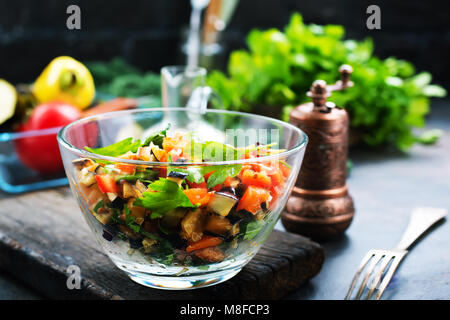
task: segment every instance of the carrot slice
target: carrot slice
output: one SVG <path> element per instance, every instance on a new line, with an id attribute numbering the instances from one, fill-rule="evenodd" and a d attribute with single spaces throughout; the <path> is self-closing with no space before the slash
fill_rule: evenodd
<path id="1" fill-rule="evenodd" d="M 193 251 L 210 247 L 214 247 L 221 244 L 222 242 L 221 238 L 210 236 L 206 236 L 206 235 L 202 237 L 202 239 L 187 246 L 186 251 L 188 253 Z"/>

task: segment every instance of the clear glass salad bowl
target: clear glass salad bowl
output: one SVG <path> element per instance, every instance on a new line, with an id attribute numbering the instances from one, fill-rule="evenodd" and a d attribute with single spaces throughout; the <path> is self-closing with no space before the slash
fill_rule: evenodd
<path id="1" fill-rule="evenodd" d="M 234 276 L 251 260 L 274 227 L 287 200 L 298 174 L 307 142 L 307 136 L 295 126 L 270 118 L 243 113 L 219 110 L 208 110 L 202 114 L 183 108 L 151 108 L 107 113 L 78 120 L 63 128 L 57 136 L 65 169 L 71 188 L 78 202 L 84 217 L 102 248 L 112 261 L 133 280 L 145 286 L 167 289 L 189 289 L 217 284 Z"/>

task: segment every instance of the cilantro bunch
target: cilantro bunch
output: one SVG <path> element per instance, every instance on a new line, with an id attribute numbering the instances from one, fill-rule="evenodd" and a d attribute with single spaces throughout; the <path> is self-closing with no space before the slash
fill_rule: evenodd
<path id="1" fill-rule="evenodd" d="M 414 66 L 409 62 L 391 57 L 383 60 L 373 55 L 373 43 L 370 38 L 362 41 L 344 40 L 345 29 L 339 25 L 305 25 L 300 14 L 295 13 L 291 18 L 290 22 L 283 31 L 272 29 L 264 31 L 252 30 L 247 38 L 248 50 L 238 50 L 231 54 L 228 66 L 228 76 L 218 71 L 213 71 L 208 78 L 208 83 L 221 98 L 224 106 L 228 109 L 257 112 L 261 106 L 272 107 L 286 122 L 289 113 L 295 105 L 308 101 L 306 94 L 314 80 L 322 79 L 331 84 L 339 78 L 338 69 L 341 64 L 350 64 L 354 70 L 352 77 L 355 86 L 343 92 L 334 92 L 331 100 L 349 112 L 352 132 L 357 134 L 364 144 L 374 147 L 384 145 L 392 145 L 401 150 L 408 150 L 415 142 L 431 143 L 437 139 L 436 131 L 418 137 L 414 135 L 413 128 L 425 126 L 425 116 L 429 111 L 429 97 L 444 97 L 447 93 L 441 86 L 431 84 L 431 75 L 426 72 L 416 73 Z"/>

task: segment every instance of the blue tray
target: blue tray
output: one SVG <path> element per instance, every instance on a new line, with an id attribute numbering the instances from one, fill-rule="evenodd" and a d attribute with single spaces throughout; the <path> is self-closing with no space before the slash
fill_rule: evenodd
<path id="1" fill-rule="evenodd" d="M 33 137 L 49 135 L 53 135 L 58 132 L 60 128 L 48 128 L 50 129 L 23 132 L 25 133 L 14 133 L 8 132 L 0 133 L 0 190 L 9 193 L 15 194 L 42 189 L 68 185 L 68 181 L 63 170 L 59 173 L 48 175 L 41 174 L 29 169 L 23 164 L 19 160 L 15 152 L 14 144 L 16 140 Z"/>

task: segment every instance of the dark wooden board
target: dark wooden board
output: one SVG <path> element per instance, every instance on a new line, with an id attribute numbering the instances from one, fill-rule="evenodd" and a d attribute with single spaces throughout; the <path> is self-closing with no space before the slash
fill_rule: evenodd
<path id="1" fill-rule="evenodd" d="M 0 268 L 15 276 L 50 298 L 117 299 L 276 299 L 284 296 L 301 285 L 319 272 L 324 260 L 324 251 L 321 246 L 301 236 L 274 230 L 255 257 L 243 269 L 238 275 L 221 284 L 201 289 L 180 291 L 169 291 L 148 288 L 135 283 L 116 267 L 101 250 L 98 244 L 84 220 L 76 202 L 68 188 L 53 189 L 0 199 Z M 82 286 L 80 290 L 67 290 L 67 269 L 68 265 L 77 265 L 81 268 Z"/>

